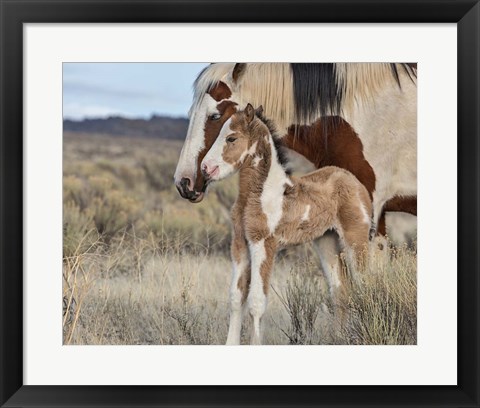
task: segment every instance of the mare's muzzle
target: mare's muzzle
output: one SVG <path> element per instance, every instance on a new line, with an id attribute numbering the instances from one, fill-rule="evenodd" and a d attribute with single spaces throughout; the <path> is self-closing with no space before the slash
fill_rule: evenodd
<path id="1" fill-rule="evenodd" d="M 182 178 L 180 183 L 176 184 L 177 189 L 182 198 L 187 199 L 193 203 L 197 203 L 202 201 L 206 187 L 206 182 L 203 187 L 202 191 L 190 190 L 189 186 L 190 184 L 190 179 L 186 178 Z"/>

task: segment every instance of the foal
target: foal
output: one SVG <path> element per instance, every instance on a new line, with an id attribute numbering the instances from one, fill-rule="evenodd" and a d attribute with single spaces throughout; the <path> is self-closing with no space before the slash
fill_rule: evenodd
<path id="1" fill-rule="evenodd" d="M 290 176 L 283 166 L 282 159 L 266 121 L 259 117 L 262 107 L 256 113 L 249 103 L 244 111 L 235 113 L 224 125 L 217 139 L 200 165 L 205 178 L 209 182 L 222 179 L 240 170 L 240 184 L 239 195 L 232 209 L 233 236 L 231 249 L 233 264 L 233 270 L 230 294 L 230 321 L 227 344 L 240 344 L 240 337 L 243 307 L 246 302 L 253 321 L 252 344 L 261 344 L 261 319 L 266 309 L 268 288 L 275 255 L 279 247 L 308 242 L 323 235 L 330 228 L 337 232 L 345 252 L 347 264 L 351 269 L 355 267 L 356 259 L 368 244 L 369 231 L 371 226 L 372 205 L 366 188 L 348 171 L 332 166 L 323 168 L 299 178 Z"/>

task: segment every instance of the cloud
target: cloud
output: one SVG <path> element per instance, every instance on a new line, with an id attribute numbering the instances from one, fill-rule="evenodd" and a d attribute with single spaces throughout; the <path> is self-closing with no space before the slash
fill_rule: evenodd
<path id="1" fill-rule="evenodd" d="M 80 82 L 74 82 L 64 81 L 64 93 L 77 94 L 91 95 L 130 99 L 152 99 L 157 95 L 152 91 L 143 90 L 137 89 L 130 89 L 106 86 Z"/>
<path id="2" fill-rule="evenodd" d="M 192 101 L 192 94 L 191 85 L 198 73 L 207 64 L 173 63 L 63 63 L 63 94 L 64 116 L 69 118 L 98 117 L 103 117 L 111 115 L 121 115 L 131 117 L 148 117 L 154 112 L 165 115 L 186 116 Z"/>
<path id="3" fill-rule="evenodd" d="M 123 116 L 122 112 L 119 112 L 119 110 L 111 107 L 99 105 L 85 105 L 74 103 L 64 104 L 63 111 L 63 115 L 64 119 L 69 119 L 80 120 L 86 118 L 103 118 L 111 116 Z"/>

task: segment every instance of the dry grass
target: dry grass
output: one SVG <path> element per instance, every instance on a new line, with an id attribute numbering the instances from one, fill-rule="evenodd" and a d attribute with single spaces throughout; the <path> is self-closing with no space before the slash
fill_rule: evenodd
<path id="1" fill-rule="evenodd" d="M 382 262 L 378 262 L 366 270 L 359 281 L 354 283 L 347 300 L 349 312 L 348 321 L 344 328 L 343 337 L 347 344 L 384 345 L 409 344 L 416 344 L 417 310 L 416 253 L 405 247 L 393 249 L 390 257 Z"/>
<path id="2" fill-rule="evenodd" d="M 231 180 L 217 186 L 201 204 L 193 205 L 180 199 L 172 184 L 173 174 L 181 144 L 173 141 L 140 140 L 84 135 L 64 135 L 64 200 L 63 323 L 65 344 L 221 344 L 225 342 L 228 326 L 228 307 L 227 300 L 231 269 L 228 248 L 230 240 L 229 209 L 236 195 L 236 183 Z M 348 317 L 337 331 L 325 282 L 309 244 L 279 254 L 273 275 L 268 307 L 265 319 L 265 344 L 416 344 L 416 253 L 405 248 L 400 249 L 365 270 L 360 281 L 354 285 L 345 302 Z M 248 343 L 248 323 L 242 333 L 242 342 Z"/>

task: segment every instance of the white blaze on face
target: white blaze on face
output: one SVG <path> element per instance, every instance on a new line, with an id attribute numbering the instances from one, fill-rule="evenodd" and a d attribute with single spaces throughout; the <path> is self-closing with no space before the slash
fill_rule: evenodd
<path id="1" fill-rule="evenodd" d="M 182 178 L 187 177 L 193 182 L 196 177 L 197 161 L 199 153 L 205 146 L 205 124 L 208 116 L 218 112 L 217 107 L 218 102 L 209 94 L 205 94 L 203 100 L 198 109 L 192 112 L 190 116 L 190 120 L 186 138 L 182 149 L 175 173 L 174 178 L 176 185 L 180 182 Z M 193 189 L 193 185 L 189 185 L 190 189 Z"/>
<path id="2" fill-rule="evenodd" d="M 223 153 L 225 146 L 227 142 L 226 139 L 235 132 L 231 128 L 231 117 L 224 124 L 216 140 L 202 161 L 202 167 L 204 163 L 211 168 L 218 166 L 219 170 L 217 174 L 213 179 L 218 180 L 224 178 L 233 173 L 235 169 L 233 165 L 224 161 L 223 157 Z"/>

